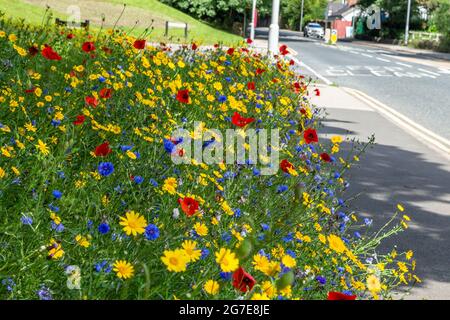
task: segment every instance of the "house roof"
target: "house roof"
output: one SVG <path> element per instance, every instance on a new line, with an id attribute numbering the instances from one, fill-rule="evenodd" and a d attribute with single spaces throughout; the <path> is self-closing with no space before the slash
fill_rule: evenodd
<path id="1" fill-rule="evenodd" d="M 351 5 L 332 2 L 328 4 L 327 10 L 327 19 L 335 19 L 342 18 L 345 13 L 349 10 L 353 8 L 356 4 L 351 4 Z M 331 14 L 328 14 L 330 11 L 331 9 Z"/>

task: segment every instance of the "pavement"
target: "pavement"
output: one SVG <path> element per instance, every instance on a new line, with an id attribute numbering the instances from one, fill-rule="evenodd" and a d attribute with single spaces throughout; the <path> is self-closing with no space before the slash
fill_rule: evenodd
<path id="1" fill-rule="evenodd" d="M 375 135 L 376 144 L 362 155 L 358 164 L 349 171 L 350 186 L 345 195 L 345 199 L 351 199 L 347 206 L 363 217 L 374 219 L 372 231 L 378 230 L 392 217 L 397 203 L 402 203 L 411 219 L 410 226 L 406 231 L 386 240 L 379 248 L 379 253 L 389 253 L 395 244 L 399 252 L 412 249 L 417 263 L 416 274 L 422 279 L 422 283 L 418 284 L 407 294 L 403 289 L 398 291 L 397 298 L 408 299 L 450 299 L 450 158 L 448 154 L 436 151 L 425 144 L 369 105 L 368 101 L 363 98 L 356 97 L 342 88 L 330 86 L 319 85 L 321 96 L 311 96 L 311 102 L 326 111 L 327 115 L 323 122 L 324 126 L 321 131 L 321 138 L 325 138 L 338 134 L 350 139 L 355 138 L 361 141 L 368 141 L 368 136 Z M 352 144 L 345 142 L 341 148 L 345 155 L 350 149 Z"/>
<path id="2" fill-rule="evenodd" d="M 436 133 L 449 137 L 450 87 L 450 76 L 435 69 L 424 68 L 421 64 L 410 63 L 410 67 L 400 65 L 393 52 L 385 53 L 388 57 L 365 47 L 357 49 L 351 45 L 341 49 L 302 39 L 294 39 L 292 35 L 284 35 L 280 41 L 293 49 L 299 72 L 308 74 L 317 81 L 310 89 L 312 103 L 326 112 L 321 133 L 322 140 L 336 134 L 366 142 L 373 133 L 377 143 L 362 155 L 358 164 L 349 171 L 350 186 L 345 195 L 349 208 L 361 216 L 373 219 L 373 231 L 379 230 L 394 214 L 397 204 L 401 203 L 412 220 L 407 230 L 384 241 L 378 249 L 380 254 L 390 252 L 395 245 L 399 252 L 412 249 L 417 263 L 416 274 L 423 280 L 407 292 L 403 287 L 396 291 L 396 299 L 450 299 L 450 141 Z M 342 153 L 347 153 L 352 148 L 349 141 L 342 144 Z M 255 46 L 266 47 L 264 38 L 255 42 Z M 343 73 L 350 71 L 359 76 L 338 76 L 339 72 Z M 313 95 L 315 86 L 321 90 L 320 96 Z M 389 77 L 378 77 L 377 72 L 381 74 L 391 72 Z M 387 68 L 403 67 L 397 70 Z M 365 66 L 371 67 L 363 72 Z M 440 126 L 442 130 L 435 130 Z"/>

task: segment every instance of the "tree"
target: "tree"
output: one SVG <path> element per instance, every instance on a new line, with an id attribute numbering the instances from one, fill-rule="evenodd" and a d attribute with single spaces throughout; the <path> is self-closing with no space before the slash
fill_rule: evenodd
<path id="1" fill-rule="evenodd" d="M 286 25 L 291 29 L 297 30 L 299 28 L 301 11 L 301 0 L 286 0 L 282 2 L 282 10 L 283 20 Z M 304 23 L 315 20 L 323 20 L 325 15 L 325 11 L 327 6 L 328 0 L 304 0 Z"/>
<path id="2" fill-rule="evenodd" d="M 404 33 L 406 18 L 408 0 L 401 1 L 395 0 L 361 0 L 357 3 L 364 9 L 367 8 L 373 4 L 377 5 L 384 11 L 388 13 L 388 17 L 386 21 L 383 22 L 381 31 L 379 35 L 385 38 L 390 38 L 394 39 L 401 38 Z M 411 5 L 410 29 L 422 29 L 423 22 L 420 16 L 419 11 L 420 1 L 412 0 Z M 432 0 L 420 2 L 425 2 L 432 3 Z"/>
<path id="3" fill-rule="evenodd" d="M 438 32 L 439 32 L 444 36 L 441 38 L 440 49 L 444 51 L 450 51 L 450 0 L 440 0 L 437 6 L 435 11 L 434 11 L 432 20 Z"/>
<path id="4" fill-rule="evenodd" d="M 179 9 L 198 19 L 200 19 L 215 23 L 220 25 L 229 26 L 235 21 L 239 21 L 242 22 L 243 15 L 250 12 L 251 8 L 252 0 L 160 0 L 163 2 L 171 6 Z M 257 4 L 259 13 L 264 14 L 269 13 L 271 5 L 271 0 L 257 0 Z"/>

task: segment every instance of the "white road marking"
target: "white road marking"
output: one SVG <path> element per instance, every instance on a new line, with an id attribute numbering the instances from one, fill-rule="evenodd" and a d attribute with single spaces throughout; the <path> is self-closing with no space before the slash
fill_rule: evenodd
<path id="1" fill-rule="evenodd" d="M 391 60 L 386 59 L 377 57 L 376 59 L 380 61 L 387 62 L 389 62 L 390 64 Z"/>
<path id="2" fill-rule="evenodd" d="M 450 74 L 450 68 L 446 69 L 447 68 L 440 67 L 438 72 L 442 74 Z"/>
<path id="3" fill-rule="evenodd" d="M 420 71 L 428 73 L 435 76 L 439 76 L 439 74 L 437 73 L 432 72 L 425 69 L 419 68 L 417 69 L 420 70 Z"/>
<path id="4" fill-rule="evenodd" d="M 300 61 L 296 58 L 292 56 L 289 57 L 297 64 L 306 68 L 318 78 L 322 80 L 325 84 L 330 85 L 334 83 L 323 76 L 307 65 L 302 61 Z"/>
<path id="5" fill-rule="evenodd" d="M 349 51 L 350 53 L 357 54 L 361 54 L 359 52 L 355 51 L 351 50 L 353 51 Z"/>
<path id="6" fill-rule="evenodd" d="M 413 70 L 409 71 L 404 68 L 396 66 L 372 66 L 350 65 L 345 66 L 329 66 L 325 72 L 327 76 L 334 77 L 365 77 L 369 76 L 386 77 L 411 78 L 430 78 L 434 79 L 440 74 L 433 73 L 429 71 L 424 69 L 419 71 L 427 71 L 425 72 L 413 72 Z"/>
<path id="7" fill-rule="evenodd" d="M 363 53 L 360 55 L 362 55 L 369 58 L 373 58 L 373 56 L 368 54 Z"/>
<path id="8" fill-rule="evenodd" d="M 399 62 L 396 62 L 396 64 L 406 67 L 411 68 L 413 67 L 411 65 Z"/>

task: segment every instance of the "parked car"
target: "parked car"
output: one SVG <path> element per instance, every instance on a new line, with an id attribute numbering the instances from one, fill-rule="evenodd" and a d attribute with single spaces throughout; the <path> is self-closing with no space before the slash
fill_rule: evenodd
<path id="1" fill-rule="evenodd" d="M 324 36 L 324 29 L 320 24 L 316 23 L 309 23 L 305 26 L 304 31 L 304 36 L 307 37 L 312 37 L 323 38 Z"/>

